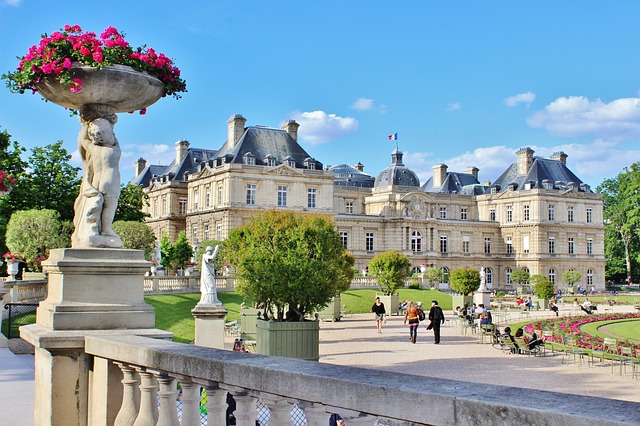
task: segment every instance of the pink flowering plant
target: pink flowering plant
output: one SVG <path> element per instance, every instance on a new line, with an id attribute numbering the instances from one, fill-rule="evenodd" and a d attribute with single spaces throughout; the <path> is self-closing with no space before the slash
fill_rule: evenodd
<path id="1" fill-rule="evenodd" d="M 12 176 L 3 171 L 0 171 L 0 192 L 9 192 L 13 187 L 16 183 L 16 179 Z"/>
<path id="2" fill-rule="evenodd" d="M 2 255 L 2 256 L 6 263 L 16 263 L 24 260 L 23 256 L 20 253 L 16 252 L 8 252 Z"/>
<path id="3" fill-rule="evenodd" d="M 39 43 L 30 47 L 27 54 L 21 58 L 17 70 L 3 75 L 10 92 L 22 94 L 29 90 L 36 94 L 38 82 L 53 75 L 62 84 L 67 86 L 71 92 L 82 91 L 82 81 L 71 73 L 72 66 L 78 63 L 97 68 L 116 64 L 129 66 L 138 71 L 145 72 L 161 81 L 165 91 L 164 96 L 170 95 L 179 100 L 181 92 L 186 92 L 186 83 L 180 76 L 180 71 L 167 56 L 145 45 L 134 48 L 124 39 L 125 34 L 112 27 L 107 27 L 98 38 L 94 32 L 85 32 L 77 25 L 65 25 L 62 30 L 42 35 Z"/>

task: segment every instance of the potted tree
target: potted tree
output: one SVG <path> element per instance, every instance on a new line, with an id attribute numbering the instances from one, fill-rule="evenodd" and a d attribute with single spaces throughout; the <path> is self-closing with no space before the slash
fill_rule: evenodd
<path id="1" fill-rule="evenodd" d="M 388 251 L 383 253 L 376 255 L 369 264 L 369 270 L 372 276 L 376 277 L 380 289 L 382 293 L 381 300 L 384 304 L 387 312 L 390 314 L 399 314 L 399 297 L 397 293 L 398 289 L 404 287 L 405 279 L 411 275 L 411 263 L 408 257 L 395 251 Z"/>
<path id="2" fill-rule="evenodd" d="M 445 280 L 445 276 L 443 272 L 440 268 L 432 267 L 427 269 L 425 274 L 431 288 L 434 288 Z"/>
<path id="3" fill-rule="evenodd" d="M 345 250 L 343 253 L 343 263 L 341 273 L 337 285 L 337 292 L 328 306 L 318 312 L 320 319 L 324 320 L 337 321 L 341 320 L 341 301 L 340 294 L 345 291 L 348 290 L 355 275 L 354 267 L 355 261 L 355 257 L 349 252 Z"/>
<path id="4" fill-rule="evenodd" d="M 542 279 L 537 280 L 534 286 L 534 290 L 538 300 L 536 302 L 542 301 L 542 309 L 548 309 L 549 305 L 549 300 L 553 297 L 555 292 L 554 285 L 546 278 L 542 276 Z"/>
<path id="5" fill-rule="evenodd" d="M 511 281 L 517 283 L 516 290 L 518 294 L 522 294 L 524 289 L 524 285 L 529 283 L 530 277 L 530 273 L 524 270 L 517 270 L 512 272 L 511 277 Z"/>
<path id="6" fill-rule="evenodd" d="M 562 275 L 562 279 L 565 284 L 567 284 L 567 289 L 570 294 L 574 294 L 575 292 L 574 285 L 575 283 L 580 281 L 581 279 L 581 274 L 578 272 L 574 270 L 566 270 Z"/>
<path id="7" fill-rule="evenodd" d="M 468 303 L 469 304 L 473 303 L 473 299 L 469 294 L 478 290 L 480 286 L 480 275 L 479 271 L 471 268 L 458 268 L 450 271 L 449 279 L 450 279 L 451 290 L 461 294 L 458 296 L 454 295 L 452 298 L 452 306 L 463 306 Z"/>
<path id="8" fill-rule="evenodd" d="M 308 316 L 328 304 L 338 291 L 340 277 L 344 270 L 344 250 L 333 222 L 328 216 L 280 211 L 268 211 L 254 216 L 247 224 L 232 231 L 224 244 L 228 253 L 234 253 L 230 260 L 236 271 L 237 290 L 245 297 L 260 306 L 260 316 L 257 322 L 257 353 L 315 360 L 319 360 L 319 324 L 317 319 L 313 319 Z"/>

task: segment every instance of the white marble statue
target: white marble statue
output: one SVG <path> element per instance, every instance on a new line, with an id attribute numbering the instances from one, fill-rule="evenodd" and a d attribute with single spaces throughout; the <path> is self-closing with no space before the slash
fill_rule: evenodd
<path id="1" fill-rule="evenodd" d="M 219 250 L 219 245 L 216 245 L 215 249 L 210 246 L 207 247 L 202 257 L 201 275 L 200 282 L 201 298 L 198 304 L 206 304 L 219 305 L 223 304 L 217 298 L 216 284 L 215 267 L 214 262 Z"/>
<path id="2" fill-rule="evenodd" d="M 486 268 L 482 267 L 480 269 L 480 286 L 478 290 L 486 290 L 486 274 L 485 269 Z"/>
<path id="3" fill-rule="evenodd" d="M 119 248 L 123 246 L 120 237 L 112 230 L 112 224 L 115 213 L 120 192 L 120 181 L 119 162 L 121 151 L 114 133 L 114 126 L 117 121 L 117 116 L 99 111 L 88 111 L 80 116 L 82 128 L 78 137 L 79 152 L 83 162 L 84 172 L 79 195 L 75 202 L 74 233 L 72 237 L 72 244 L 73 248 L 96 247 L 106 247 Z"/>

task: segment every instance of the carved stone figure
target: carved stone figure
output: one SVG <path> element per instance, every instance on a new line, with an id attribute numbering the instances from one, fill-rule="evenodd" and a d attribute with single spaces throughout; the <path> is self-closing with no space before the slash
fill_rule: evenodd
<path id="1" fill-rule="evenodd" d="M 73 248 L 88 247 L 105 247 L 118 248 L 122 247 L 122 241 L 112 228 L 113 219 L 115 214 L 120 193 L 120 182 L 119 161 L 121 154 L 120 146 L 114 132 L 114 126 L 117 121 L 117 116 L 96 106 L 96 108 L 83 111 L 80 120 L 82 127 L 78 137 L 79 152 L 83 163 L 84 171 L 79 195 L 75 202 L 74 233 L 72 237 L 72 244 Z"/>
<path id="2" fill-rule="evenodd" d="M 480 269 L 480 286 L 478 290 L 486 290 L 486 276 L 485 269 L 486 268 L 482 267 Z"/>
<path id="3" fill-rule="evenodd" d="M 202 257 L 201 275 L 200 282 L 201 298 L 198 304 L 206 304 L 219 305 L 223 304 L 217 299 L 217 296 L 215 270 L 214 262 L 219 250 L 219 245 L 216 245 L 215 249 L 208 245 Z"/>

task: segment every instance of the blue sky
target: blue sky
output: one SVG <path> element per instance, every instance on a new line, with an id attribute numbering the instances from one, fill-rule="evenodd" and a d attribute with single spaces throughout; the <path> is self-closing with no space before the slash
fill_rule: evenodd
<path id="1" fill-rule="evenodd" d="M 110 25 L 126 33 L 128 41 L 135 46 L 146 44 L 174 59 L 190 90 L 179 101 L 167 97 L 150 107 L 146 116 L 122 114 L 115 130 L 123 149 L 121 168 L 124 182 L 133 177 L 133 163 L 140 155 L 155 164 L 167 164 L 173 159 L 173 143 L 184 137 L 195 147 L 217 149 L 225 142 L 228 116 L 241 112 L 249 125 L 278 126 L 291 117 L 300 123 L 300 142 L 313 157 L 326 164 L 363 162 L 365 171 L 375 176 L 390 163 L 390 153 L 396 146 L 386 138 L 397 131 L 406 162 L 424 182 L 430 176 L 433 163 L 446 163 L 451 171 L 463 171 L 468 165 L 480 168 L 480 180 L 494 180 L 514 160 L 517 148 L 529 146 L 545 158 L 560 149 L 568 153 L 568 166 L 585 182 L 595 187 L 605 178 L 612 177 L 640 157 L 640 55 L 638 51 L 640 2 L 632 1 L 364 1 L 199 1 L 177 2 L 119 1 L 103 2 L 0 0 L 0 72 L 12 71 L 29 46 L 38 42 L 41 33 L 50 33 L 70 23 L 98 33 Z M 39 95 L 15 95 L 0 87 L 0 127 L 29 149 L 62 140 L 69 152 L 75 152 L 79 123 L 61 107 L 41 101 Z"/>

